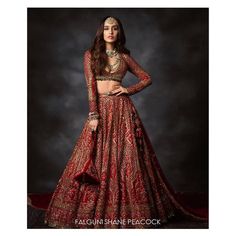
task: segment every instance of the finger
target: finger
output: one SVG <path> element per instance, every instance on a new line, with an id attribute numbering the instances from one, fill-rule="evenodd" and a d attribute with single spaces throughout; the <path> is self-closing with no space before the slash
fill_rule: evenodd
<path id="1" fill-rule="evenodd" d="M 115 94 L 119 92 L 121 90 L 117 89 L 112 91 L 111 90 L 111 94 Z"/>
<path id="2" fill-rule="evenodd" d="M 119 93 L 115 95 L 118 96 L 123 93 L 122 92 L 122 91 Z"/>

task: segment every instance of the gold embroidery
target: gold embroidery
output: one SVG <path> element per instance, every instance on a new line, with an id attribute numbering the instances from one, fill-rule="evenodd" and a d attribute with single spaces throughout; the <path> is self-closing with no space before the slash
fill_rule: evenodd
<path id="1" fill-rule="evenodd" d="M 97 103 L 97 92 L 96 81 L 93 74 L 91 67 L 91 55 L 89 51 L 87 50 L 84 55 L 84 72 L 86 80 L 88 92 L 89 108 L 90 112 L 98 112 Z"/>
<path id="2" fill-rule="evenodd" d="M 125 60 L 127 63 L 129 71 L 139 78 L 140 82 L 136 83 L 137 84 L 132 85 L 127 88 L 129 96 L 130 95 L 132 95 L 142 90 L 146 87 L 152 84 L 152 81 L 150 75 L 134 60 L 130 55 L 126 54 L 122 55 L 124 56 Z"/>
<path id="3" fill-rule="evenodd" d="M 104 75 L 105 76 L 96 76 L 96 80 L 111 80 L 121 82 L 122 80 L 122 75 L 112 75 L 108 76 Z"/>
<path id="4" fill-rule="evenodd" d="M 138 218 L 156 216 L 164 223 L 170 217 L 174 215 L 177 209 L 190 217 L 197 219 L 202 219 L 193 215 L 186 210 L 179 204 L 163 180 L 159 167 L 156 156 L 149 141 L 144 134 L 144 128 L 136 110 L 129 96 L 107 96 L 103 99 L 99 99 L 99 107 L 96 103 L 96 92 L 95 88 L 96 82 L 90 71 L 88 54 L 85 54 L 85 73 L 88 86 L 91 114 L 95 114 L 99 111 L 101 117 L 97 134 L 97 140 L 95 152 L 91 152 L 92 148 L 91 135 L 90 129 L 87 122 L 85 124 L 62 176 L 59 181 L 54 192 L 50 203 L 45 215 L 45 222 L 50 226 L 60 228 L 72 228 L 76 227 L 73 221 L 77 218 L 84 218 L 99 219 L 112 217 L 131 218 Z M 130 70 L 142 80 L 135 85 L 129 87 L 130 94 L 141 90 L 152 83 L 150 77 L 131 57 L 125 55 L 124 57 Z M 98 184 L 93 184 L 89 181 L 80 181 L 77 177 L 85 173 L 93 179 L 97 180 Z M 125 73 L 127 69 L 124 63 L 124 67 L 121 73 Z M 88 162 L 91 157 L 94 162 Z M 105 227 L 117 227 L 109 225 Z M 130 226 L 136 228 L 141 226 Z M 104 226 L 95 226 L 104 228 Z"/>

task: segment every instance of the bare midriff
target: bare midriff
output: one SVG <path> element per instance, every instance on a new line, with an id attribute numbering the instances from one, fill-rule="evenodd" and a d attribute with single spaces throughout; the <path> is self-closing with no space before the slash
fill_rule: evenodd
<path id="1" fill-rule="evenodd" d="M 102 94 L 115 90 L 117 85 L 121 85 L 121 83 L 120 81 L 110 80 L 96 80 L 97 84 L 97 90 L 98 94 Z M 121 55 L 119 54 L 117 54 L 117 56 L 112 58 L 108 58 L 108 63 L 110 64 L 114 64 L 116 61 L 116 57 L 121 58 Z M 117 72 L 111 72 L 113 73 L 109 73 L 109 75 L 113 75 Z M 106 66 L 105 70 L 108 71 L 108 69 Z M 118 68 L 120 65 L 119 63 Z"/>
<path id="2" fill-rule="evenodd" d="M 111 91 L 116 89 L 116 87 L 114 86 L 121 85 L 121 83 L 117 81 L 109 80 L 102 81 L 97 80 L 96 83 L 97 81 L 97 90 L 98 94 L 103 94 Z"/>

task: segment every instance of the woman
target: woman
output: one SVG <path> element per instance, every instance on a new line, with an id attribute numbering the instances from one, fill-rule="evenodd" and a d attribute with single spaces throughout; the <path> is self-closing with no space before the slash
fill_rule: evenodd
<path id="1" fill-rule="evenodd" d="M 52 227 L 61 228 L 157 228 L 164 223 L 168 222 L 170 218 L 179 214 L 195 220 L 208 220 L 188 210 L 177 201 L 173 190 L 165 178 L 158 162 L 150 141 L 130 96 L 140 91 L 152 83 L 151 77 L 134 59 L 130 54 L 129 50 L 125 48 L 125 34 L 120 20 L 114 17 L 105 17 L 100 23 L 92 48 L 84 52 L 84 71 L 88 90 L 89 114 L 71 156 L 53 194 L 51 201 L 45 215 L 45 223 Z M 122 86 L 121 82 L 128 70 L 139 78 L 139 82 L 126 88 Z"/>

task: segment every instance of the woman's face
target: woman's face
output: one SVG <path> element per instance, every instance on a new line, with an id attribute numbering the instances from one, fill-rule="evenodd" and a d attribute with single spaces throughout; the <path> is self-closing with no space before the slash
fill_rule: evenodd
<path id="1" fill-rule="evenodd" d="M 104 34 L 103 35 L 105 42 L 113 43 L 114 42 L 117 40 L 118 32 L 119 32 L 118 23 L 116 21 L 110 22 L 105 21 L 104 24 L 104 32 L 103 30 Z"/>

